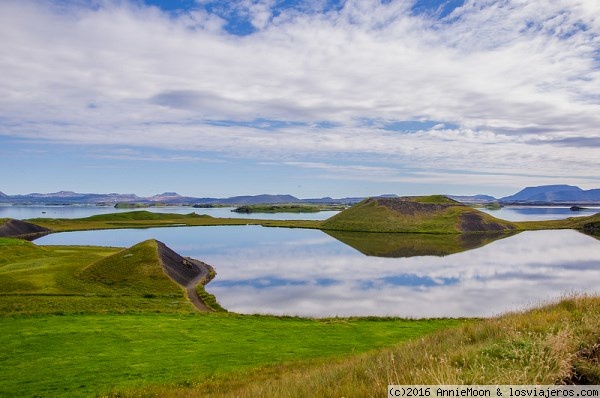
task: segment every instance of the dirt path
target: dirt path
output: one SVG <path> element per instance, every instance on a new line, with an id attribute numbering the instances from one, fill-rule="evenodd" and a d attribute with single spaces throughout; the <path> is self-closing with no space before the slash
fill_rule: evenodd
<path id="1" fill-rule="evenodd" d="M 187 298 L 199 311 L 208 312 L 213 310 L 204 303 L 196 291 L 196 287 L 200 282 L 205 284 L 210 281 L 212 267 L 204 262 L 190 258 L 185 258 L 175 252 L 160 241 L 156 241 L 157 243 L 158 254 L 163 270 L 168 277 L 185 289 Z"/>
<path id="2" fill-rule="evenodd" d="M 200 271 L 199 275 L 194 278 L 185 286 L 186 290 L 186 294 L 190 302 L 199 310 L 203 312 L 208 312 L 213 311 L 210 307 L 206 306 L 196 291 L 196 287 L 203 279 L 207 279 L 209 276 L 209 270 L 208 266 L 204 263 L 200 261 L 188 258 L 189 261 L 198 266 Z"/>

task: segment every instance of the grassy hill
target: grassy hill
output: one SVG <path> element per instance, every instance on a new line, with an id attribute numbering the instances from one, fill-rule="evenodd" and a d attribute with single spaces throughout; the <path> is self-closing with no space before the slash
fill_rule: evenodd
<path id="1" fill-rule="evenodd" d="M 325 230 L 375 232 L 432 233 L 439 234 L 462 233 L 498 232 L 516 230 L 516 224 L 495 218 L 477 210 L 440 195 L 422 197 L 384 198 L 369 198 L 323 222 L 321 228 Z"/>
<path id="2" fill-rule="evenodd" d="M 208 215 L 200 215 L 193 212 L 188 214 L 159 213 L 142 210 L 136 211 L 105 214 L 101 214 L 79 219 L 83 221 L 120 221 L 143 220 L 171 220 L 195 218 L 208 218 Z"/>
<path id="3" fill-rule="evenodd" d="M 89 265 L 77 274 L 78 278 L 84 282 L 103 287 L 121 295 L 131 295 L 143 297 L 152 297 L 161 296 L 174 297 L 181 296 L 182 292 L 181 287 L 169 278 L 163 271 L 158 254 L 157 240 L 147 240 Z"/>
<path id="4" fill-rule="evenodd" d="M 185 296 L 183 289 L 170 280 L 163 272 L 157 256 L 157 241 L 147 241 L 127 249 L 104 247 L 80 246 L 53 246 L 41 247 L 26 241 L 0 237 L 0 315 L 97 313 L 162 312 L 188 313 L 196 311 Z"/>

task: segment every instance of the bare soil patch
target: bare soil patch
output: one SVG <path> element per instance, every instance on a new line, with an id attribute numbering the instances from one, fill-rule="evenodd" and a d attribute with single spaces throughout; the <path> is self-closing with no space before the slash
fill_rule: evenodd
<path id="1" fill-rule="evenodd" d="M 52 232 L 50 229 L 46 228 L 27 222 L 19 220 L 14 219 L 10 219 L 0 226 L 0 237 L 9 237 L 27 239 L 34 239 Z"/>
<path id="2" fill-rule="evenodd" d="M 514 227 L 487 220 L 485 220 L 482 214 L 475 212 L 467 212 L 460 215 L 460 228 L 461 232 L 497 232 L 514 229 Z"/>

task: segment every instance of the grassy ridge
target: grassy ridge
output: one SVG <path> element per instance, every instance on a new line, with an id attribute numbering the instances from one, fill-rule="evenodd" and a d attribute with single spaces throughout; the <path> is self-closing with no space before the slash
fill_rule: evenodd
<path id="1" fill-rule="evenodd" d="M 384 395 L 388 384 L 413 385 L 502 384 L 547 385 L 569 383 L 600 384 L 600 297 L 578 297 L 563 300 L 557 304 L 519 313 L 467 324 L 389 348 L 326 363 L 301 366 L 279 366 L 233 379 L 217 380 L 188 388 L 156 387 L 143 390 L 147 396 L 175 397 L 277 397 L 281 396 L 306 397 L 322 396 L 341 397 L 371 397 Z M 133 390 L 119 396 L 137 396 L 138 391 Z"/>
<path id="2" fill-rule="evenodd" d="M 320 227 L 320 221 L 296 220 L 292 221 L 286 220 L 265 220 L 234 218 L 215 218 L 210 216 L 191 213 L 186 215 L 165 213 L 157 213 L 145 211 L 132 211 L 99 215 L 78 219 L 63 219 L 41 218 L 32 219 L 28 221 L 40 226 L 46 227 L 56 232 L 61 232 L 85 230 L 162 227 L 185 226 L 216 226 L 257 225 L 272 227 L 307 228 L 315 229 Z"/>

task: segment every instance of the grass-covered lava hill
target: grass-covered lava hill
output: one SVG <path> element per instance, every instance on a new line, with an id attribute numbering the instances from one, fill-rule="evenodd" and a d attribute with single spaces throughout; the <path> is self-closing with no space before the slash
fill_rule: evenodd
<path id="1" fill-rule="evenodd" d="M 420 197 L 380 198 L 369 198 L 323 222 L 321 228 L 327 230 L 374 232 L 433 233 L 476 233 L 510 231 L 518 229 L 514 223 L 498 219 L 441 195 Z"/>

